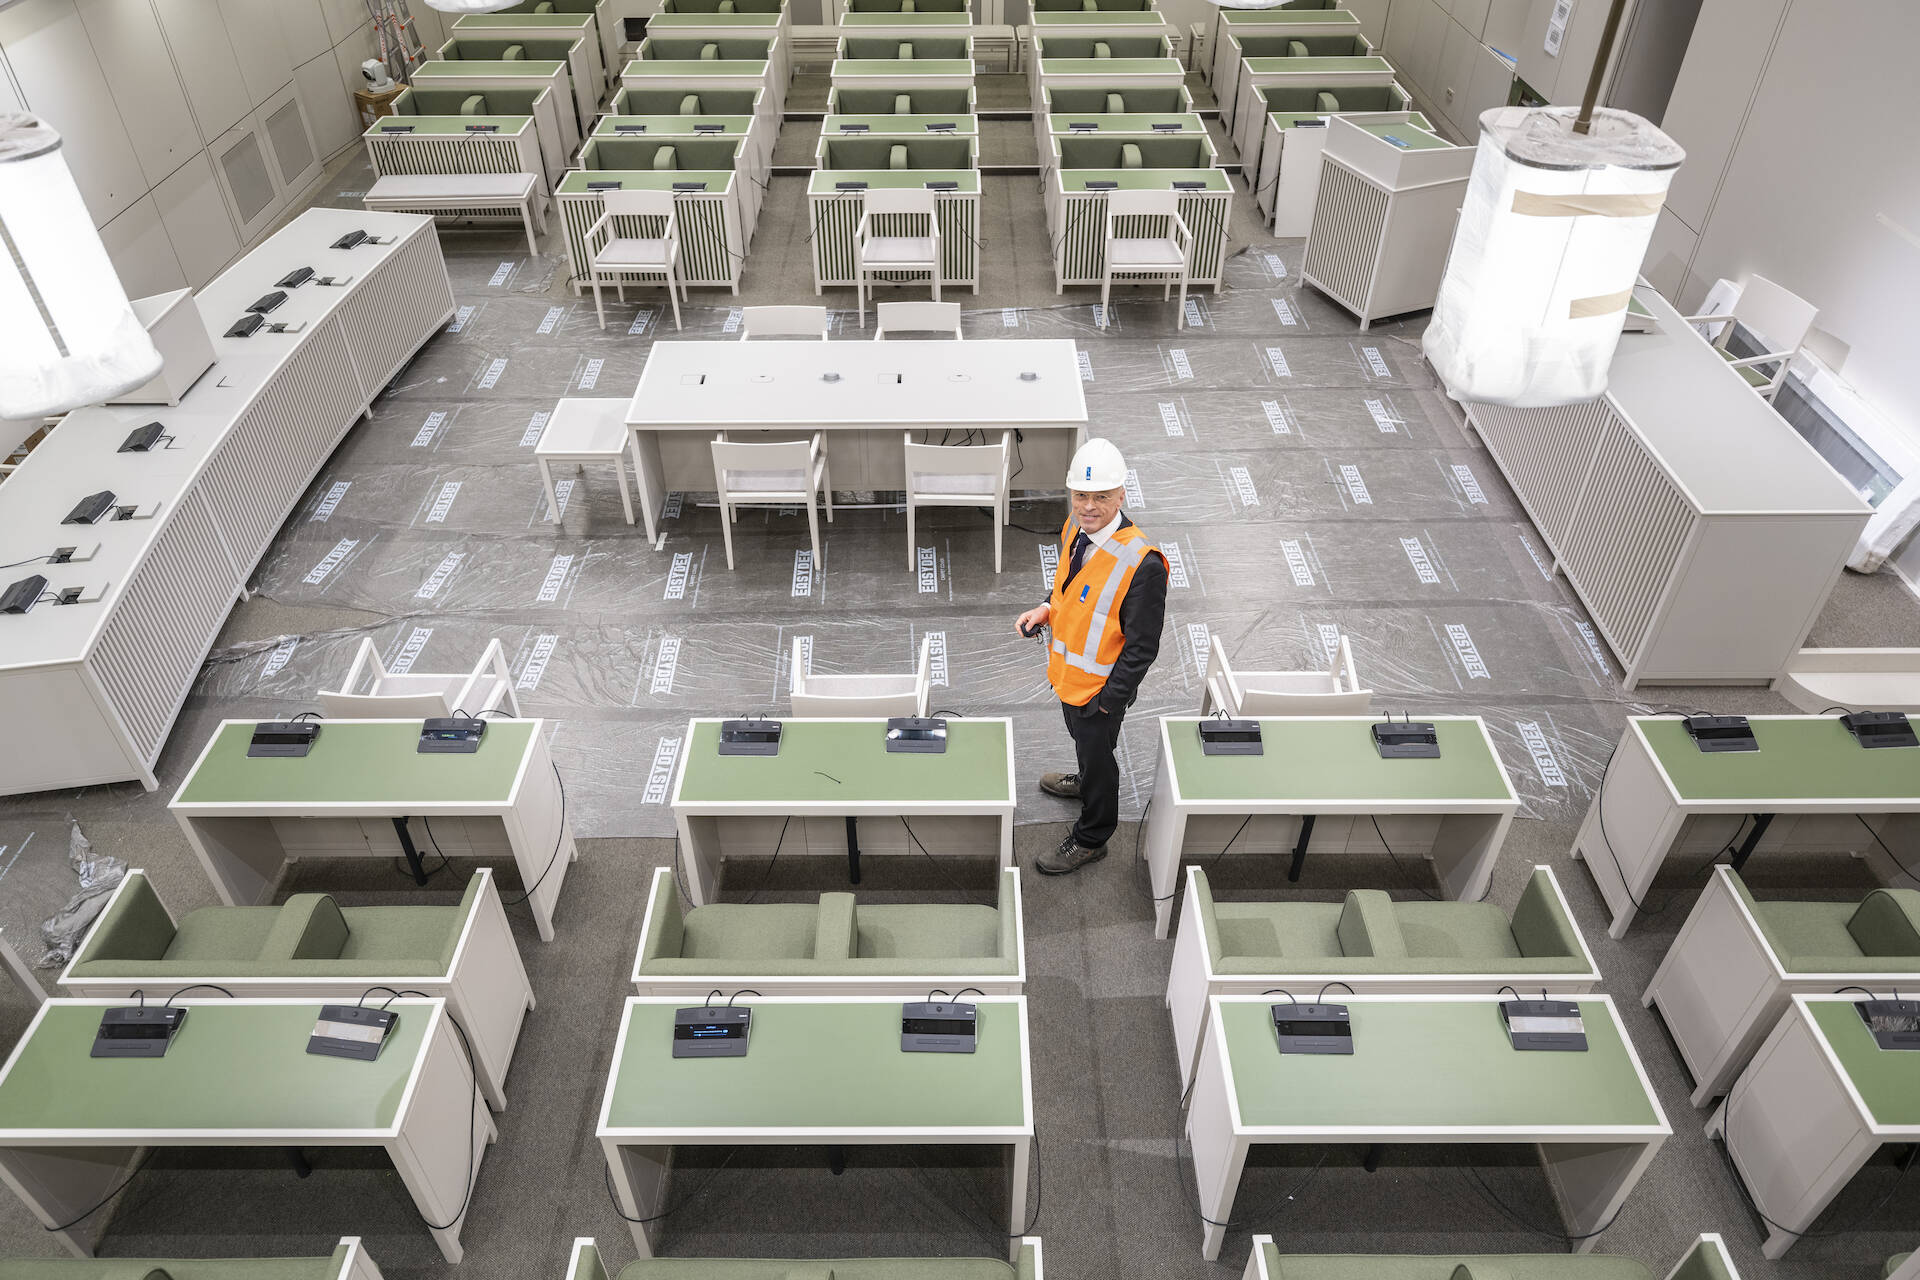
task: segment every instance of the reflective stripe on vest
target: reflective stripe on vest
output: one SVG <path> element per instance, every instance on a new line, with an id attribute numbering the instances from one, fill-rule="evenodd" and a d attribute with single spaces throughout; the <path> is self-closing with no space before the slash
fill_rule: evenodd
<path id="1" fill-rule="evenodd" d="M 1116 606 L 1135 569 L 1154 548 L 1134 525 L 1117 531 L 1104 547 L 1096 542 L 1081 570 L 1084 576 L 1100 554 L 1108 557 L 1110 563 L 1082 634 L 1075 620 L 1060 617 L 1086 596 L 1092 582 L 1086 582 L 1078 599 L 1065 595 L 1070 556 L 1062 558 L 1053 593 L 1057 596 L 1048 677 L 1062 700 L 1078 706 L 1095 697 L 1116 664 L 1101 661 L 1100 649 L 1110 634 L 1120 639 L 1113 622 Z M 1070 523 L 1062 532 L 1062 543 L 1070 546 L 1073 531 Z M 1078 639 L 1078 647 L 1070 647 L 1069 641 Z M 1088 688 L 1087 676 L 1097 683 Z"/>

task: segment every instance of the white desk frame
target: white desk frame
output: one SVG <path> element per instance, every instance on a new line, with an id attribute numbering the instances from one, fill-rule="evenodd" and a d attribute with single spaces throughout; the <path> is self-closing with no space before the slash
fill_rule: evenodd
<path id="1" fill-rule="evenodd" d="M 1813 1001 L 1851 1003 L 1855 996 L 1796 996 L 1707 1123 L 1705 1133 L 1725 1141 L 1733 1165 L 1759 1210 L 1772 1220 L 1761 1253 L 1768 1259 L 1779 1259 L 1818 1217 L 1882 1144 L 1920 1142 L 1920 1125 L 1881 1125 L 1874 1120 L 1806 1006 Z M 1771 1123 L 1754 1124 L 1751 1118 L 1758 1111 Z"/>
<path id="2" fill-rule="evenodd" d="M 1034 1130 L 1029 1022 L 1025 996 L 977 997 L 977 1003 L 1012 1003 L 1018 1008 L 1024 1122 L 1021 1126 L 915 1127 L 661 1127 L 635 1128 L 610 1126 L 608 1116 L 635 1005 L 679 1006 L 685 997 L 629 997 L 624 1008 L 596 1130 L 613 1183 L 619 1211 L 626 1218 L 640 1259 L 651 1258 L 657 1224 L 633 1221 L 657 1216 L 665 1203 L 667 1175 L 673 1146 L 795 1145 L 1003 1145 L 1011 1150 L 1009 1225 L 1014 1233 L 1025 1227 L 1029 1162 Z M 896 996 L 787 996 L 758 999 L 755 1004 L 899 1004 Z M 1023 1236 L 1010 1236 L 1010 1257 L 1018 1261 Z"/>
<path id="3" fill-rule="evenodd" d="M 1722 1237 L 1716 1233 L 1702 1233 L 1694 1244 L 1666 1274 L 1665 1280 L 1674 1280 L 1684 1265 L 1702 1248 L 1712 1247 L 1725 1267 L 1728 1280 L 1741 1280 Z M 1257 1234 L 1252 1237 L 1252 1251 L 1242 1280 L 1286 1280 L 1286 1277 L 1276 1276 L 1267 1268 L 1262 1245 L 1272 1245 L 1273 1239 L 1271 1235 Z M 1920 1280 L 1920 1269 L 1910 1273 L 1903 1269 L 1886 1280 Z"/>
<path id="4" fill-rule="evenodd" d="M 1170 733 L 1175 725 L 1188 732 L 1200 717 L 1161 717 L 1157 775 L 1143 838 L 1155 905 L 1155 938 L 1166 939 L 1172 922 L 1173 902 L 1188 820 L 1195 815 L 1355 817 L 1441 816 L 1441 827 L 1428 856 L 1447 897 L 1471 902 L 1482 898 L 1520 800 L 1481 717 L 1441 717 L 1473 721 L 1484 738 L 1508 792 L 1505 800 L 1445 799 L 1398 800 L 1387 796 L 1362 800 L 1273 799 L 1188 800 L 1181 795 L 1172 762 Z M 1380 717 L 1262 717 L 1261 722 L 1348 720 L 1358 727 L 1376 723 Z M 1241 852 L 1278 852 L 1247 840 L 1234 845 Z M 1328 834 L 1316 828 L 1315 836 L 1324 840 Z"/>
<path id="5" fill-rule="evenodd" d="M 142 1147 L 379 1147 L 386 1151 L 426 1222 L 453 1220 L 451 1227 L 430 1232 L 448 1264 L 461 1262 L 468 1161 L 476 1181 L 486 1147 L 497 1138 L 497 1128 L 480 1090 L 474 1087 L 462 1048 L 446 1019 L 444 1000 L 396 999 L 394 1006 L 432 1019 L 391 1127 L 380 1129 L 297 1130 L 172 1129 L 28 1129 L 0 1131 L 0 1178 L 46 1228 L 68 1221 L 99 1201 L 120 1181 Z M 58 1005 L 114 1006 L 119 1000 L 57 1000 L 44 1003 L 0 1073 L 3 1080 L 51 1007 Z M 75 1257 L 93 1257 L 92 1246 L 75 1227 L 54 1233 Z M 248 1004 L 312 1004 L 310 1000 L 247 1000 Z M 176 1003 L 188 1007 L 233 1001 L 185 999 Z M 469 1127 L 475 1144 L 468 1152 Z"/>
<path id="6" fill-rule="evenodd" d="M 722 429 L 734 440 L 801 439 L 822 431 L 833 474 L 843 489 L 904 489 L 901 431 L 1017 428 L 1023 433 L 1021 478 L 1051 491 L 1086 435 L 1087 412 L 1076 344 L 1067 339 L 998 339 L 990 341 L 836 342 L 655 342 L 626 415 L 635 478 L 648 540 L 659 540 L 658 520 L 671 490 L 706 492 L 715 488 L 710 443 Z M 1020 381 L 1022 371 L 1040 375 L 1034 383 Z M 840 374 L 838 382 L 824 382 L 827 371 Z"/>
<path id="7" fill-rule="evenodd" d="M 787 852 L 845 854 L 845 818 L 983 818 L 996 820 L 998 866 L 1014 867 L 1013 834 L 1016 795 L 1014 737 L 1010 718 L 969 718 L 967 723 L 1002 725 L 1007 741 L 1007 799 L 1003 801 L 969 800 L 916 800 L 904 797 L 857 801 L 717 800 L 687 801 L 680 794 L 690 762 L 695 726 L 718 720 L 691 720 L 675 776 L 671 802 L 691 904 L 698 908 L 716 900 L 720 860 L 732 852 L 757 855 L 774 850 L 778 832 L 789 817 L 798 819 L 787 827 Z M 878 853 L 918 853 L 923 843 L 929 856 L 979 856 L 996 850 L 965 840 L 943 841 L 944 831 L 921 823 L 911 830 L 891 821 L 899 830 L 862 830 L 862 855 Z M 751 849 L 733 845 L 715 819 L 755 819 Z M 876 737 L 883 731 L 884 718 L 854 720 L 873 726 Z"/>
<path id="8" fill-rule="evenodd" d="M 1250 1148 L 1256 1144 L 1537 1144 L 1550 1183 L 1555 1187 L 1570 1236 L 1590 1233 L 1610 1222 L 1671 1132 L 1640 1058 L 1623 1026 L 1619 1033 L 1658 1123 L 1651 1126 L 1435 1126 L 1409 1127 L 1251 1126 L 1240 1118 L 1220 1010 L 1224 1004 L 1272 1004 L 1271 996 L 1212 996 L 1210 1022 L 1185 1123 L 1195 1165 L 1201 1216 L 1217 1224 L 1229 1223 L 1240 1177 Z M 1351 996 L 1346 1003 L 1497 1002 L 1498 996 Z M 1226 1227 L 1203 1224 L 1202 1257 L 1217 1261 Z M 1618 1026 L 1618 1012 L 1609 996 L 1593 995 L 1584 999 L 1603 1002 Z M 1596 1236 L 1589 1234 L 1573 1250 L 1584 1254 L 1595 1248 Z"/>
<path id="9" fill-rule="evenodd" d="M 4 931 L 0 929 L 0 968 L 4 968 L 17 985 L 37 1004 L 46 999 L 46 993 L 31 968 L 4 936 Z"/>
<path id="10" fill-rule="evenodd" d="M 580 856 L 563 805 L 541 720 L 527 720 L 533 727 L 526 752 L 507 798 L 494 800 L 378 802 L 358 801 L 296 801 L 257 803 L 191 803 L 176 796 L 169 806 L 224 905 L 255 905 L 268 901 L 286 863 L 305 857 L 394 858 L 403 852 L 388 820 L 395 818 L 493 818 L 502 824 L 505 839 L 493 840 L 491 831 L 464 830 L 464 840 L 443 824 L 441 846 L 454 845 L 452 856 L 511 857 L 532 895 L 529 900 L 542 942 L 554 940 L 553 915 L 569 864 Z M 312 841 L 289 845 L 276 820 L 312 819 Z M 188 775 L 189 781 L 200 768 L 215 739 L 211 736 Z M 413 833 L 417 848 L 430 846 L 425 829 Z M 377 721 L 328 721 L 331 726 Z M 377 825 L 363 824 L 362 819 L 382 819 Z M 214 733 L 235 722 L 225 720 Z"/>
<path id="11" fill-rule="evenodd" d="M 1684 799 L 1663 769 L 1634 716 L 1630 721 L 1577 834 L 1570 855 L 1584 863 L 1612 913 L 1609 937 L 1624 937 L 1638 913 L 1633 901 L 1645 902 L 1652 883 L 1681 838 L 1685 822 L 1694 816 L 1719 815 L 1735 820 L 1760 812 L 1778 817 L 1900 815 L 1920 814 L 1920 794 L 1910 798 L 1792 798 Z M 1890 844 L 1920 829 L 1920 818 L 1891 817 L 1871 829 Z M 1850 822 L 1852 840 L 1836 851 L 1865 856 L 1878 850 L 1873 836 L 1857 822 Z M 1758 852 L 1787 843 L 1792 827 L 1775 821 L 1755 847 Z M 1763 720 L 1818 719 L 1823 717 L 1767 716 Z M 1603 795 L 1605 827 L 1601 825 Z"/>

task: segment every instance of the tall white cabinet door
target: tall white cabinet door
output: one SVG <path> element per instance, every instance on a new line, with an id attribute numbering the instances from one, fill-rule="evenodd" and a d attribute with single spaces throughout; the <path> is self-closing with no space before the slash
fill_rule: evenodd
<path id="1" fill-rule="evenodd" d="M 155 189 L 153 199 L 190 288 L 199 289 L 216 276 L 220 270 L 240 252 L 240 242 L 226 198 L 207 154 L 197 154 Z"/>
<path id="2" fill-rule="evenodd" d="M 229 38 L 251 101 L 256 107 L 286 86 L 292 78 L 293 66 L 274 7 L 259 0 L 219 0 L 219 10 L 225 22 Z"/>
<path id="3" fill-rule="evenodd" d="M 214 140 L 240 125 L 253 108 L 218 0 L 154 0 L 155 9 L 203 138 Z"/>
<path id="4" fill-rule="evenodd" d="M 128 296 L 134 298 L 150 296 L 186 287 L 187 282 L 152 197 L 147 195 L 100 230 L 102 242 Z"/>
<path id="5" fill-rule="evenodd" d="M 169 55 L 151 0 L 80 0 L 77 7 L 147 184 L 156 185 L 203 148 L 190 105 Z"/>
<path id="6" fill-rule="evenodd" d="M 71 0 L 34 0 L 0 11 L 0 42 L 27 108 L 62 134 L 66 159 L 96 226 L 105 225 L 146 194 L 147 183 L 79 13 Z"/>

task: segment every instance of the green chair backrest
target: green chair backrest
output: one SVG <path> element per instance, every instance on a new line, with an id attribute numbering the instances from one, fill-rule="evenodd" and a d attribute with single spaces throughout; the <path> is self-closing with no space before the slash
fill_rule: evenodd
<path id="1" fill-rule="evenodd" d="M 524 45 L 516 43 L 508 46 L 502 53 L 501 60 L 506 61 L 524 61 L 526 56 Z"/>
<path id="2" fill-rule="evenodd" d="M 1121 151 L 1121 168 L 1126 169 L 1142 169 L 1142 157 L 1139 145 L 1132 143 L 1123 143 Z"/>
<path id="3" fill-rule="evenodd" d="M 1110 44 L 1104 41 L 1096 41 L 1093 46 L 1093 57 L 1097 59 L 1110 59 L 1112 55 Z"/>
<path id="4" fill-rule="evenodd" d="M 895 95 L 893 113 L 903 115 L 912 114 L 912 100 L 909 94 L 902 93 Z"/>
<path id="5" fill-rule="evenodd" d="M 670 171 L 677 168 L 675 146 L 667 145 L 660 148 L 653 157 L 652 168 L 656 171 Z"/>
<path id="6" fill-rule="evenodd" d="M 694 94 L 688 94 L 681 99 L 679 110 L 680 115 L 696 115 L 700 113 L 700 98 Z"/>
<path id="7" fill-rule="evenodd" d="M 468 96 L 462 103 L 460 107 L 460 114 L 464 116 L 475 116 L 488 114 L 487 109 L 487 101 L 485 95 L 476 93 Z"/>
<path id="8" fill-rule="evenodd" d="M 892 144 L 889 151 L 888 166 L 890 170 L 904 170 L 909 167 L 908 162 L 909 158 L 907 146 L 903 144 Z"/>
<path id="9" fill-rule="evenodd" d="M 1316 109 L 1328 113 L 1338 112 L 1340 108 L 1339 100 L 1332 92 L 1320 91 L 1316 95 Z"/>
<path id="10" fill-rule="evenodd" d="M 1847 923 L 1848 931 L 1865 956 L 1920 956 L 1920 891 L 1876 889 L 1862 901 Z"/>
<path id="11" fill-rule="evenodd" d="M 1124 114 L 1126 110 L 1125 102 L 1121 95 L 1116 93 L 1107 93 L 1106 98 L 1106 112 L 1112 114 Z M 1089 5 L 1095 0 L 1088 0 Z"/>
<path id="12" fill-rule="evenodd" d="M 1308 56 L 1307 46 L 1299 40 L 1293 40 L 1289 42 L 1286 57 L 1304 57 Z"/>
<path id="13" fill-rule="evenodd" d="M 702 45 L 700 52 L 700 60 L 719 60 L 719 46 L 715 43 L 707 43 Z"/>

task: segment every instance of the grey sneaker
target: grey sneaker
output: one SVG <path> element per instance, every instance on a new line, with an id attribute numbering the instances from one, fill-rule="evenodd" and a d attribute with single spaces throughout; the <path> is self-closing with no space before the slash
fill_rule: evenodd
<path id="1" fill-rule="evenodd" d="M 1044 792 L 1062 798 L 1076 800 L 1080 798 L 1079 779 L 1077 773 L 1066 773 L 1050 772 L 1042 775 L 1039 782 L 1040 789 Z"/>
<path id="2" fill-rule="evenodd" d="M 1040 855 L 1035 859 L 1035 867 L 1043 875 L 1055 876 L 1069 874 L 1103 858 L 1107 855 L 1107 845 L 1090 848 L 1077 844 L 1070 833 L 1056 849 Z"/>

